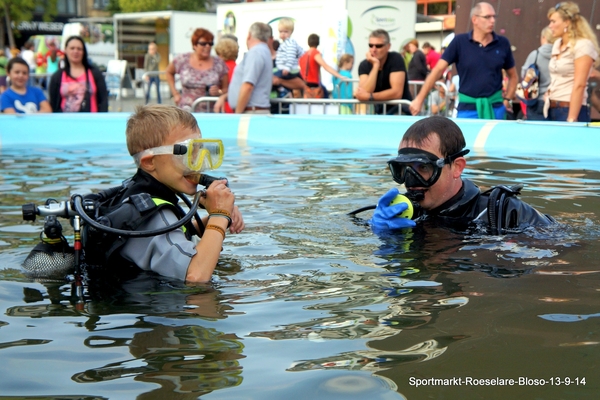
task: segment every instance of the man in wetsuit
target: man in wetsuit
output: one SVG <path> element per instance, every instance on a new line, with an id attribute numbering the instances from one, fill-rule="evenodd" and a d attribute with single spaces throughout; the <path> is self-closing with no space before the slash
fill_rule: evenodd
<path id="1" fill-rule="evenodd" d="M 543 214 L 516 197 L 521 186 L 499 186 L 482 193 L 478 187 L 469 180 L 460 177 L 466 166 L 465 155 L 469 152 L 462 132 L 456 123 L 450 119 L 437 115 L 417 121 L 408 129 L 401 140 L 397 157 L 387 162 L 395 182 L 405 185 L 408 191 L 407 196 L 418 210 L 419 220 L 430 219 L 457 230 L 464 230 L 473 226 L 483 226 L 489 233 L 500 234 L 521 231 L 530 226 L 542 226 L 556 223 L 553 218 Z M 399 193 L 397 188 L 393 188 L 381 197 L 372 218 L 369 223 L 376 230 L 407 228 L 416 227 L 416 221 L 406 218 L 396 218 L 409 207 L 406 203 L 389 205 Z"/>

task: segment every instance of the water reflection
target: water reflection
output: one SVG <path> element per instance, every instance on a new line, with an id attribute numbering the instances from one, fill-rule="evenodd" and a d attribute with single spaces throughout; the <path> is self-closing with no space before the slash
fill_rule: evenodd
<path id="1" fill-rule="evenodd" d="M 214 321 L 226 318 L 232 313 L 232 307 L 220 302 L 222 294 L 211 285 L 186 286 L 179 282 L 166 281 L 152 274 L 141 273 L 135 278 L 125 282 L 117 287 L 95 283 L 89 287 L 84 300 L 77 298 L 74 287 L 60 283 L 44 282 L 43 286 L 46 290 L 30 287 L 23 288 L 23 301 L 28 304 L 9 307 L 5 314 L 12 317 L 44 318 L 85 317 L 85 321 L 77 324 L 90 332 L 83 341 L 84 347 L 96 351 L 109 351 L 124 347 L 130 352 L 131 358 L 99 365 L 73 375 L 72 380 L 78 383 L 90 383 L 122 379 L 158 384 L 159 388 L 138 396 L 138 398 L 171 398 L 173 392 L 179 393 L 179 399 L 193 398 L 217 390 L 242 384 L 242 368 L 238 360 L 245 358 L 243 341 L 234 333 L 226 333 L 211 327 L 202 326 L 202 321 Z M 51 340 L 29 340 L 0 343 L 0 348 L 49 344 Z M 128 314 L 135 310 L 139 315 L 133 323 L 115 323 L 112 318 L 120 313 Z M 170 321 L 180 320 L 194 322 L 176 326 L 152 322 L 158 317 Z"/>
<path id="2" fill-rule="evenodd" d="M 450 344 L 466 338 L 467 337 L 437 337 L 414 345 L 408 348 L 395 351 L 370 349 L 363 351 L 347 352 L 332 356 L 294 363 L 288 370 L 291 371 L 301 371 L 317 369 L 336 369 L 376 371 L 386 370 L 401 364 L 428 361 L 434 359 L 444 354 Z"/>
<path id="3" fill-rule="evenodd" d="M 471 156 L 466 176 L 483 187 L 515 181 L 527 183 L 522 198 L 565 225 L 556 231 L 530 231 L 518 236 L 487 236 L 462 233 L 429 225 L 401 234 L 377 237 L 362 223 L 347 218 L 346 212 L 373 203 L 393 184 L 384 165 L 393 152 L 370 149 L 260 146 L 240 148 L 226 143 L 227 161 L 218 174 L 229 177 L 248 227 L 242 235 L 229 235 L 213 285 L 191 287 L 147 274 L 121 282 L 113 277 L 87 282 L 82 299 L 68 282 L 33 282 L 21 273 L 19 264 L 37 242 L 41 225 L 22 222 L 19 207 L 26 202 L 42 203 L 50 196 L 62 201 L 74 192 L 85 193 L 113 186 L 133 173 L 133 164 L 122 146 L 86 150 L 4 149 L 0 167 L 0 301 L 5 311 L 2 322 L 3 394 L 28 394 L 40 397 L 64 391 L 64 398 L 85 391 L 103 391 L 111 398 L 288 398 L 403 398 L 461 398 L 461 393 L 410 388 L 406 383 L 408 375 L 447 376 L 485 371 L 505 377 L 509 372 L 546 375 L 586 368 L 598 354 L 598 342 L 591 327 L 597 321 L 599 277 L 593 261 L 600 257 L 597 203 L 600 186 L 598 168 L 576 160 Z M 479 387 L 473 397 L 494 398 L 494 393 Z M 577 324 L 560 323 L 557 319 L 577 319 Z"/>
<path id="4" fill-rule="evenodd" d="M 194 398 L 216 390 L 240 385 L 242 381 L 242 369 L 238 360 L 243 358 L 243 344 L 235 334 L 225 334 L 214 329 L 195 325 L 189 325 L 174 327 L 150 323 L 141 318 L 134 325 L 121 327 L 110 331 L 110 336 L 96 335 L 88 337 L 85 342 L 86 346 L 93 349 L 106 349 L 122 346 L 128 346 L 132 358 L 91 369 L 74 375 L 71 379 L 80 383 L 89 383 L 124 378 L 158 384 L 161 388 L 150 391 L 137 398 L 170 398 L 173 392 L 182 394 L 179 398 Z M 119 332 L 133 330 L 142 330 L 130 337 L 115 338 L 114 335 L 123 335 Z"/>

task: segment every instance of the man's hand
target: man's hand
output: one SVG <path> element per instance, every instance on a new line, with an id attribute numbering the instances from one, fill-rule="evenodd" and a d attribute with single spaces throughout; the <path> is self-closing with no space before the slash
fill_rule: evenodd
<path id="1" fill-rule="evenodd" d="M 227 100 L 227 94 L 222 94 L 224 95 L 219 96 L 218 100 L 215 103 L 214 108 L 213 106 L 214 113 L 224 113 L 225 111 L 225 103 Z"/>
<path id="2" fill-rule="evenodd" d="M 363 101 L 367 101 L 369 100 L 372 93 L 366 91 L 361 87 L 359 86 L 355 92 L 355 98 L 358 100 Z"/>
<path id="3" fill-rule="evenodd" d="M 422 110 L 423 100 L 422 100 L 417 96 L 411 103 L 409 109 L 410 107 L 411 114 L 414 116 L 418 115 L 421 111 Z"/>
<path id="4" fill-rule="evenodd" d="M 380 60 L 372 55 L 370 51 L 367 51 L 366 56 L 366 60 L 373 65 L 373 67 L 374 69 L 377 65 L 377 69 L 379 68 Z"/>
<path id="5" fill-rule="evenodd" d="M 416 224 L 413 220 L 396 216 L 405 211 L 409 206 L 405 203 L 401 203 L 389 206 L 392 201 L 399 193 L 398 188 L 392 188 L 380 198 L 376 209 L 371 219 L 368 221 L 374 230 L 389 230 L 415 227 Z"/>

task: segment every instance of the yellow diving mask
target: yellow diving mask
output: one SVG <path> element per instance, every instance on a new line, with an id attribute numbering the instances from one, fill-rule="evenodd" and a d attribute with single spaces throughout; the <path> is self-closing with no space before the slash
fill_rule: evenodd
<path id="1" fill-rule="evenodd" d="M 172 155 L 181 165 L 184 169 L 184 174 L 216 169 L 222 164 L 224 152 L 223 142 L 218 139 L 189 139 L 179 143 L 147 149 L 133 155 L 136 165 L 140 167 L 141 158 L 146 155 Z"/>

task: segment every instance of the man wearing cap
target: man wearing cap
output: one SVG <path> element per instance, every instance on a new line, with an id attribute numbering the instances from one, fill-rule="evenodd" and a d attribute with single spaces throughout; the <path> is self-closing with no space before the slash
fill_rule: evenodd
<path id="1" fill-rule="evenodd" d="M 358 88 L 355 94 L 356 99 L 363 101 L 380 101 L 400 99 L 413 100 L 409 90 L 406 69 L 402 56 L 398 53 L 389 51 L 391 46 L 388 32 L 382 29 L 372 31 L 369 37 L 369 50 L 366 54 L 366 59 L 362 61 L 358 68 L 359 78 Z M 398 106 L 386 107 L 386 114 L 394 114 L 398 113 Z M 384 114 L 384 109 L 382 103 L 375 106 L 376 114 Z"/>
<path id="2" fill-rule="evenodd" d="M 512 101 L 514 97 L 518 78 L 510 44 L 505 37 L 496 35 L 494 31 L 496 16 L 494 8 L 488 3 L 483 2 L 475 5 L 471 11 L 471 21 L 474 29 L 468 33 L 456 35 L 443 54 L 441 58 L 429 75 L 421 89 L 411 104 L 410 109 L 413 116 L 418 114 L 427 96 L 448 65 L 455 63 L 460 78 L 458 118 L 504 119 L 507 111 L 512 113 Z M 506 93 L 503 98 L 502 89 L 503 78 L 502 70 L 506 70 L 508 81 Z"/>
<path id="3" fill-rule="evenodd" d="M 434 116 L 417 121 L 407 130 L 401 140 L 397 157 L 391 159 L 388 163 L 394 181 L 405 186 L 408 191 L 405 196 L 412 201 L 410 205 L 414 210 L 413 219 L 397 217 L 409 208 L 409 204 L 403 202 L 396 204 L 394 200 L 399 194 L 398 188 L 393 188 L 380 198 L 376 209 L 369 223 L 375 231 L 415 227 L 417 221 L 429 220 L 439 225 L 447 226 L 455 230 L 467 230 L 473 227 L 482 227 L 492 234 L 518 233 L 530 226 L 543 226 L 556 223 L 552 217 L 543 214 L 517 198 L 522 185 L 509 187 L 501 185 L 482 193 L 474 183 L 461 177 L 466 165 L 465 155 L 469 152 L 462 132 L 455 122 L 445 117 Z"/>

